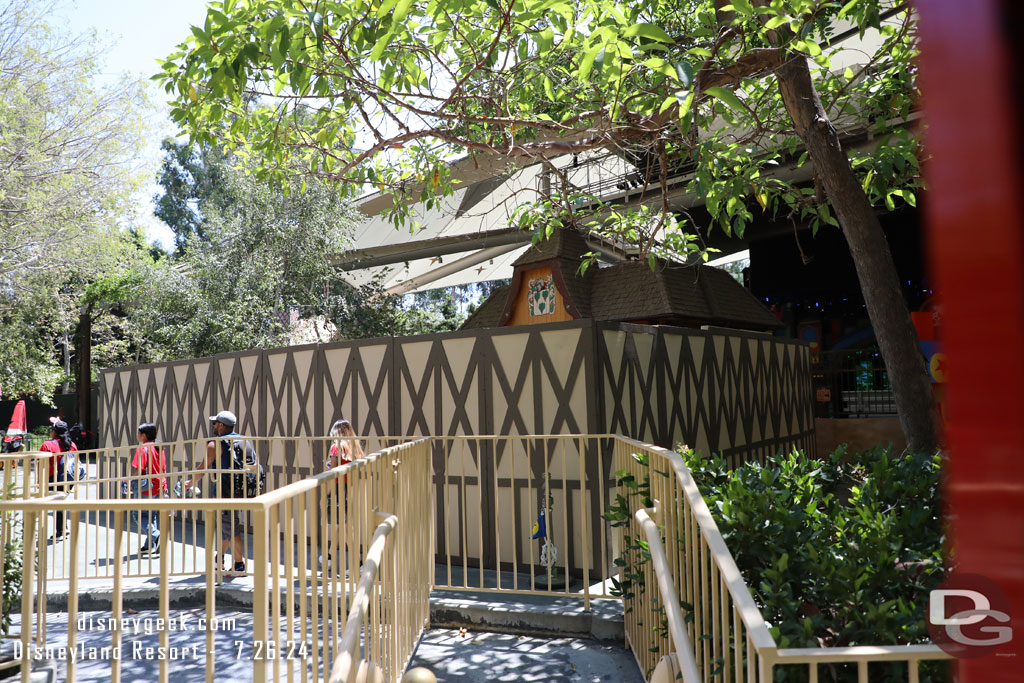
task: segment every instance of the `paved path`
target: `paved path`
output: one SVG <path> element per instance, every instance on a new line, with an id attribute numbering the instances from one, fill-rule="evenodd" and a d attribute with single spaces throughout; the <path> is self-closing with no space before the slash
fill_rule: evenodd
<path id="1" fill-rule="evenodd" d="M 425 632 L 415 652 L 410 666 L 424 666 L 432 670 L 440 683 L 531 682 L 558 683 L 579 682 L 643 683 L 643 678 L 631 653 L 621 647 L 606 645 L 588 639 L 547 639 L 504 634 L 470 632 L 463 635 L 457 630 L 432 629 Z"/>
<path id="2" fill-rule="evenodd" d="M 215 677 L 218 683 L 252 682 L 253 678 L 252 647 L 252 612 L 218 610 L 215 640 Z M 158 624 L 159 612 L 155 610 L 143 610 L 123 614 L 127 628 L 123 633 L 119 660 L 122 667 L 122 681 L 157 681 L 159 674 L 160 660 Z M 163 655 L 169 660 L 170 680 L 176 683 L 198 683 L 206 681 L 206 662 L 205 631 L 199 620 L 205 618 L 205 610 L 173 610 L 171 619 L 177 627 L 169 630 L 169 648 Z M 106 682 L 110 680 L 112 653 L 109 611 L 81 612 L 79 621 L 76 680 L 81 683 Z M 46 661 L 38 662 L 36 680 L 67 681 L 66 647 L 68 642 L 67 613 L 47 614 L 46 642 L 50 649 L 41 653 Z M 22 644 L 7 640 L 2 643 L 2 652 L 10 653 Z M 279 660 L 279 680 L 287 680 L 287 660 Z M 20 614 L 12 617 L 12 632 L 20 632 Z M 297 673 L 302 669 L 298 658 L 289 661 Z M 268 680 L 273 680 L 273 664 L 268 671 Z M 311 674 L 311 666 L 307 660 L 307 681 Z M 41 675 L 43 671 L 52 672 L 49 677 Z M 311 654 L 311 642 L 305 651 Z M 282 645 L 287 634 L 282 633 Z M 292 654 L 301 655 L 296 648 Z"/>

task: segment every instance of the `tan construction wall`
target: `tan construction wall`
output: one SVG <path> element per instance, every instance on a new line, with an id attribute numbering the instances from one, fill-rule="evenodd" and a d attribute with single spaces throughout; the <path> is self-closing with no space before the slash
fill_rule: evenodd
<path id="1" fill-rule="evenodd" d="M 893 417 L 879 418 L 815 418 L 815 437 L 819 456 L 824 457 L 833 451 L 841 444 L 846 443 L 850 451 L 860 451 L 891 444 L 894 452 L 901 452 L 907 447 L 898 418 Z"/>

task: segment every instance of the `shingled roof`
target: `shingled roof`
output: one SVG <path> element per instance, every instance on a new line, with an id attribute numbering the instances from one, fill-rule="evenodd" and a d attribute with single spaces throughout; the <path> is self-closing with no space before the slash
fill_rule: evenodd
<path id="1" fill-rule="evenodd" d="M 597 270 L 591 290 L 592 318 L 599 320 L 620 321 L 641 320 L 677 319 L 708 324 L 718 324 L 762 330 L 774 329 L 780 326 L 779 320 L 727 272 L 706 265 L 684 266 L 663 266 L 653 271 L 647 263 L 638 261 L 618 264 Z"/>
<path id="2" fill-rule="evenodd" d="M 581 317 L 607 321 L 641 321 L 648 322 L 671 321 L 675 324 L 708 324 L 759 330 L 773 330 L 781 325 L 778 319 L 727 272 L 705 265 L 687 266 L 661 263 L 652 271 L 647 261 L 630 261 L 599 268 L 591 266 L 583 277 L 578 272 L 583 256 L 592 250 L 579 232 L 559 229 L 547 240 L 533 246 L 514 263 L 517 272 L 545 263 L 560 271 L 568 299 Z M 497 327 L 503 325 L 503 315 L 510 296 L 515 296 L 510 287 L 502 287 L 494 292 L 463 325 L 463 329 Z"/>
<path id="3" fill-rule="evenodd" d="M 506 285 L 495 289 L 492 293 L 479 307 L 476 311 L 469 316 L 460 329 L 471 329 L 492 328 L 501 326 L 502 316 L 511 287 Z"/>

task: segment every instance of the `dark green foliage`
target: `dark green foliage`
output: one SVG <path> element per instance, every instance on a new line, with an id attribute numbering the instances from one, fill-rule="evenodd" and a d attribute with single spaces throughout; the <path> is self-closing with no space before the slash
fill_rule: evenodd
<path id="1" fill-rule="evenodd" d="M 944 539 L 939 499 L 941 455 L 893 455 L 885 449 L 850 454 L 842 447 L 822 461 L 808 458 L 798 452 L 777 456 L 764 466 L 753 462 L 730 471 L 722 459 L 685 451 L 683 455 L 779 647 L 801 647 L 929 643 L 925 619 L 928 594 L 944 577 L 942 558 Z M 855 668 L 822 667 L 819 672 L 823 680 L 856 680 Z M 871 672 L 882 680 L 906 680 L 904 666 L 877 665 Z M 776 680 L 803 680 L 807 667 L 778 668 Z M 923 665 L 922 675 L 931 670 Z"/>
<path id="2" fill-rule="evenodd" d="M 754 462 L 730 470 L 723 458 L 686 451 L 681 453 L 712 513 L 724 539 L 780 648 L 929 643 L 925 620 L 928 594 L 945 576 L 942 558 L 944 539 L 939 498 L 941 455 L 895 456 L 885 449 L 850 454 L 843 446 L 823 460 L 810 459 L 798 452 L 777 456 L 764 465 Z M 618 472 L 620 489 L 605 515 L 613 526 L 625 526 L 638 508 L 651 506 L 649 477 L 640 482 L 625 472 Z M 614 586 L 627 603 L 646 592 L 640 567 L 651 558 L 642 538 L 626 538 L 626 552 L 614 562 L 623 569 L 623 579 Z M 905 665 L 878 664 L 871 667 L 872 680 L 906 680 Z M 856 681 L 856 667 L 820 666 L 821 681 Z M 776 667 L 776 681 L 806 681 L 807 667 Z M 944 664 L 926 663 L 921 666 L 921 680 L 944 680 Z M 692 606 L 682 605 L 689 621 Z"/>
<path id="3" fill-rule="evenodd" d="M 210 205 L 219 209 L 225 209 L 234 204 L 236 197 L 230 188 L 230 157 L 218 146 L 189 145 L 167 138 L 160 144 L 164 155 L 157 181 L 163 190 L 154 197 L 154 213 L 174 231 L 177 252 L 182 252 L 192 236 L 201 240 L 209 239 L 204 219 Z"/>
<path id="4" fill-rule="evenodd" d="M 780 647 L 803 647 L 926 642 L 925 611 L 928 592 L 942 580 L 943 531 L 938 501 L 940 456 L 894 456 L 884 449 L 849 455 L 842 447 L 825 460 L 811 460 L 797 452 L 775 458 L 765 466 L 752 462 L 729 472 L 722 458 L 707 458 L 691 451 L 683 455 L 708 503 L 727 544 L 763 612 Z"/>

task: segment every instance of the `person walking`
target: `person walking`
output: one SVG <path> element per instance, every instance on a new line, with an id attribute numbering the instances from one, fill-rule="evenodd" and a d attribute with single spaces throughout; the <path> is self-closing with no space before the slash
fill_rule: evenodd
<path id="1" fill-rule="evenodd" d="M 365 457 L 361 442 L 358 440 L 349 420 L 341 419 L 333 423 L 329 435 L 334 438 L 326 462 L 326 466 L 328 470 Z M 348 515 L 348 491 L 346 486 L 348 479 L 348 475 L 344 475 L 344 485 L 342 479 L 338 479 L 338 488 L 340 492 L 344 488 L 344 494 L 337 497 L 338 503 Z M 331 501 L 334 497 L 328 493 L 328 521 L 335 519 L 335 512 Z M 329 562 L 333 555 L 335 541 L 331 533 L 327 540 Z M 353 541 L 347 530 L 345 534 L 347 545 L 351 548 Z M 345 523 L 346 530 L 350 528 L 350 524 Z M 338 558 L 345 557 L 343 552 Z"/>
<path id="2" fill-rule="evenodd" d="M 345 419 L 340 419 L 333 424 L 330 431 L 330 436 L 334 438 L 327 460 L 327 468 L 332 469 L 340 465 L 365 457 L 360 441 L 354 438 L 356 435 L 349 421 Z M 354 437 L 352 438 L 341 438 L 343 437 Z"/>
<path id="3" fill-rule="evenodd" d="M 52 420 L 49 439 L 40 446 L 40 451 L 53 454 L 49 457 L 47 484 L 55 481 L 54 488 L 58 490 L 70 490 L 69 480 L 77 480 L 78 470 L 75 457 L 71 454 L 78 451 L 78 446 L 70 439 L 68 423 L 59 420 Z M 52 538 L 55 542 L 63 539 L 67 531 L 64 510 L 57 508 L 55 512 L 55 529 Z"/>
<path id="4" fill-rule="evenodd" d="M 239 439 L 232 438 L 241 436 L 235 430 L 238 418 L 230 411 L 222 410 L 215 416 L 210 416 L 211 426 L 215 438 L 207 442 L 205 459 L 200 466 L 200 470 L 218 469 L 223 470 L 235 470 L 234 457 L 235 446 L 245 449 L 246 460 L 256 461 L 255 452 L 250 442 L 245 441 L 243 445 Z M 229 508 L 221 512 L 221 557 L 225 559 L 230 549 L 233 562 L 233 574 L 246 574 L 246 564 L 242 536 L 244 531 L 242 511 Z M 234 474 L 226 471 L 221 473 L 216 492 L 217 498 L 236 498 L 235 477 L 244 478 L 244 473 Z M 188 490 L 201 481 L 206 472 L 200 471 L 194 478 L 185 482 L 184 489 Z M 240 492 L 240 497 L 245 497 L 245 486 L 243 485 Z M 222 564 L 221 569 L 226 571 L 226 566 Z"/>
<path id="5" fill-rule="evenodd" d="M 140 445 L 137 449 L 131 464 L 133 477 L 131 484 L 132 497 L 144 500 L 150 500 L 161 497 L 167 489 L 167 477 L 146 475 L 159 475 L 166 473 L 166 463 L 162 452 L 155 443 L 156 427 L 154 423 L 143 423 L 138 426 L 137 438 Z M 140 535 L 139 555 L 148 554 L 152 556 L 159 553 L 161 548 L 160 540 L 159 515 L 154 509 L 135 509 L 130 512 L 131 527 Z"/>

